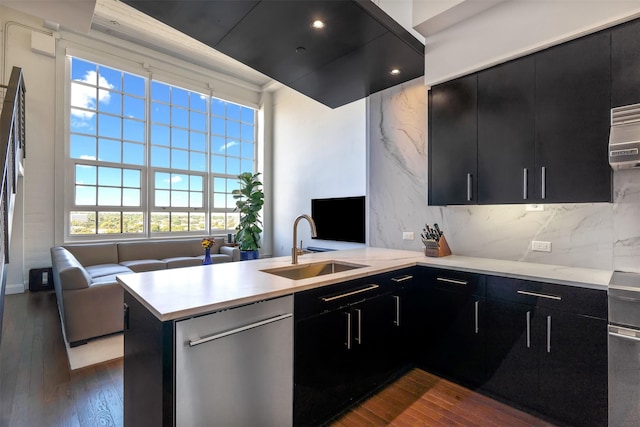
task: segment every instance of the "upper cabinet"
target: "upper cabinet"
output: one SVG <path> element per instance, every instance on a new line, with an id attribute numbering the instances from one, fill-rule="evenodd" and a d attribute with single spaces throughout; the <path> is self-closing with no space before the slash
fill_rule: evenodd
<path id="1" fill-rule="evenodd" d="M 612 74 L 611 97 L 611 108 L 632 104 L 640 103 L 640 21 L 636 20 L 614 28 L 611 32 L 611 70 Z"/>
<path id="2" fill-rule="evenodd" d="M 477 76 L 473 75 L 435 86 L 429 93 L 429 160 L 429 205 L 455 204 L 477 204 L 476 188 L 477 164 Z"/>
<path id="3" fill-rule="evenodd" d="M 607 156 L 611 102 L 611 32 L 605 31 L 569 42 L 432 88 L 430 94 L 429 119 L 429 205 L 601 202 L 612 201 L 612 175 Z M 468 88 L 473 82 L 476 92 L 451 90 L 465 83 Z"/>
<path id="4" fill-rule="evenodd" d="M 612 172 L 608 162 L 608 143 L 610 128 L 610 33 L 604 32 L 589 36 L 543 51 L 535 56 L 536 68 L 536 171 L 535 188 L 539 201 L 548 203 L 569 202 L 607 202 L 611 200 L 612 184 Z"/>
<path id="5" fill-rule="evenodd" d="M 478 204 L 496 204 L 522 202 L 527 202 L 535 197 L 533 193 L 533 178 L 535 162 L 534 154 L 535 150 L 534 129 L 535 121 L 535 70 L 533 57 L 526 57 L 478 73 Z"/>

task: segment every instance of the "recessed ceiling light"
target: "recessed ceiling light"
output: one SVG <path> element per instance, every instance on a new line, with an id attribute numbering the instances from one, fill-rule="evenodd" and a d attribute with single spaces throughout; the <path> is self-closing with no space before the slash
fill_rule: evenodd
<path id="1" fill-rule="evenodd" d="M 311 25 L 313 29 L 321 29 L 325 27 L 325 25 L 324 21 L 320 20 L 314 20 Z"/>
<path id="2" fill-rule="evenodd" d="M 401 72 L 401 70 L 397 68 L 395 68 L 390 71 L 391 76 L 392 75 L 399 75 Z"/>

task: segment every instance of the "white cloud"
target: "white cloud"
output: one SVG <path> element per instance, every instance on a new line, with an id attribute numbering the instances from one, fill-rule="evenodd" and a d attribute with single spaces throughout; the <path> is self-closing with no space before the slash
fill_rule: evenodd
<path id="1" fill-rule="evenodd" d="M 182 177 L 178 176 L 174 176 L 171 178 L 171 182 L 174 183 L 174 184 L 182 181 Z"/>
<path id="2" fill-rule="evenodd" d="M 111 89 L 115 87 L 107 81 L 102 75 L 99 78 L 96 71 L 88 71 L 85 75 L 81 82 L 87 83 L 93 86 L 87 86 L 79 84 L 71 84 L 71 105 L 77 107 L 91 109 L 95 110 L 97 105 L 96 102 L 96 86 L 105 87 Z M 91 119 L 95 114 L 95 112 L 72 109 L 72 115 L 82 119 Z M 108 103 L 110 99 L 110 92 L 99 88 L 97 96 L 99 102 Z"/>
<path id="3" fill-rule="evenodd" d="M 223 152 L 227 149 L 237 145 L 239 144 L 238 141 L 231 141 L 226 144 L 220 147 L 219 151 L 222 152 Z"/>

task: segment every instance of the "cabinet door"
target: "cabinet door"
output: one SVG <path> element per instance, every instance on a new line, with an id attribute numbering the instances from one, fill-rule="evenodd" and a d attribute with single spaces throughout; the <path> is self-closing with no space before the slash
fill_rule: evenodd
<path id="1" fill-rule="evenodd" d="M 608 383 L 607 360 L 607 320 L 549 310 L 540 310 L 539 322 L 542 329 L 541 334 L 543 341 L 540 350 L 540 410 L 544 413 L 572 425 L 587 426 L 607 426 L 607 387 Z"/>
<path id="2" fill-rule="evenodd" d="M 484 317 L 485 301 L 483 297 L 461 293 L 433 290 L 426 294 L 426 308 L 429 315 L 428 323 L 433 326 L 426 329 L 429 331 L 428 344 L 421 355 L 421 362 L 429 370 L 469 385 L 479 385 L 485 380 L 485 332 Z"/>
<path id="3" fill-rule="evenodd" d="M 395 372 L 401 359 L 399 349 L 393 347 L 395 330 L 396 308 L 395 300 L 389 293 L 353 305 L 351 309 L 352 331 L 351 351 L 352 361 L 350 382 L 352 387 L 351 394 L 353 399 L 359 398 L 383 383 Z"/>
<path id="4" fill-rule="evenodd" d="M 631 22 L 614 28 L 611 32 L 612 63 L 611 98 L 611 108 L 632 104 L 640 103 L 640 74 L 638 71 L 640 68 L 640 39 L 637 34 L 640 34 L 640 20 L 635 20 Z"/>
<path id="5" fill-rule="evenodd" d="M 534 58 L 530 56 L 489 69 L 478 74 L 478 203 L 483 204 L 516 203 L 524 203 L 534 198 L 533 189 L 534 157 L 535 94 Z"/>
<path id="6" fill-rule="evenodd" d="M 466 204 L 477 204 L 477 78 L 475 74 L 435 86 L 431 90 L 429 96 L 429 205 Z"/>
<path id="7" fill-rule="evenodd" d="M 349 404 L 350 356 L 347 344 L 348 340 L 350 315 L 345 310 L 337 310 L 296 322 L 295 326 L 294 381 L 294 425 L 318 425 L 337 413 Z"/>
<path id="8" fill-rule="evenodd" d="M 610 34 L 606 32 L 585 37 L 544 51 L 536 55 L 536 166 L 534 178 L 536 195 L 541 202 L 585 202 L 610 201 L 612 192 L 612 173 L 608 163 L 608 142 L 610 126 Z"/>
<path id="9" fill-rule="evenodd" d="M 487 380 L 483 388 L 495 394 L 530 407 L 536 407 L 538 400 L 538 368 L 539 340 L 535 329 L 537 314 L 535 306 L 488 299 L 486 316 L 487 322 L 487 338 L 486 342 L 487 366 Z"/>

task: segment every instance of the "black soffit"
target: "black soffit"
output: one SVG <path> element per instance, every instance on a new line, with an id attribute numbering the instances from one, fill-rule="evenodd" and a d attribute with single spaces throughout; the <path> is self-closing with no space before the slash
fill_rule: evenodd
<path id="1" fill-rule="evenodd" d="M 379 91 L 424 75 L 424 45 L 370 0 L 336 0 L 322 1 L 292 0 L 211 0 L 122 0 L 127 4 L 152 17 L 274 79 L 332 108 L 341 106 Z M 325 21 L 325 28 L 318 30 L 310 26 L 315 19 Z M 389 72 L 395 68 L 402 72 L 394 76 Z"/>

